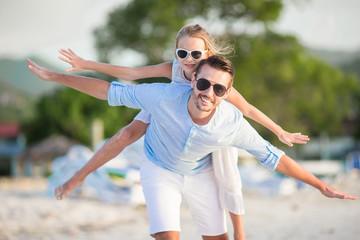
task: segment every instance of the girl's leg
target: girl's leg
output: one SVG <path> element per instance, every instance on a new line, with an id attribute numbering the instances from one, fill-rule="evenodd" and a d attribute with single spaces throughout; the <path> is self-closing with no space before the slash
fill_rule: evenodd
<path id="1" fill-rule="evenodd" d="M 160 232 L 155 234 L 155 239 L 158 240 L 178 240 L 180 237 L 180 232 L 176 231 L 168 231 L 166 232 Z"/>
<path id="2" fill-rule="evenodd" d="M 229 240 L 228 234 L 227 233 L 217 236 L 202 236 L 203 240 Z"/>
<path id="3" fill-rule="evenodd" d="M 235 238 L 233 239 L 240 240 L 245 240 L 245 233 L 242 224 L 242 215 L 244 211 L 242 192 L 242 185 L 240 176 L 237 165 L 238 159 L 237 149 L 232 147 L 227 147 L 212 153 L 212 160 L 214 173 L 217 184 L 219 188 L 219 197 L 221 206 L 226 210 L 229 211 L 230 215 L 233 225 Z"/>
<path id="4" fill-rule="evenodd" d="M 118 155 L 123 149 L 137 140 L 142 136 L 143 136 L 146 131 L 148 124 L 138 120 L 133 120 L 129 125 L 123 128 L 106 142 L 82 168 L 71 178 L 61 186 L 55 189 L 55 195 L 58 200 L 60 200 L 68 196 L 75 187 L 82 185 L 87 175 L 94 171 Z"/>
<path id="5" fill-rule="evenodd" d="M 244 230 L 243 227 L 243 220 L 242 215 L 239 215 L 229 212 L 232 222 L 234 229 L 234 240 L 244 240 L 246 239 L 246 235 Z"/>

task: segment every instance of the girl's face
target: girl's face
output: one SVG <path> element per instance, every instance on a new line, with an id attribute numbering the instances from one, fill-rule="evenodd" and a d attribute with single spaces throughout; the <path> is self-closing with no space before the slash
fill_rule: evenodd
<path id="1" fill-rule="evenodd" d="M 208 51 L 202 55 L 201 58 L 195 60 L 190 56 L 190 52 L 186 57 L 187 58 L 180 58 L 175 54 L 176 57 L 179 63 L 185 74 L 185 77 L 189 80 L 191 79 L 191 75 L 195 70 L 201 60 L 206 58 L 210 56 L 212 52 Z M 179 39 L 177 49 L 181 48 L 188 51 L 199 50 L 205 51 L 206 49 L 204 41 L 200 38 L 187 36 L 184 36 Z"/>

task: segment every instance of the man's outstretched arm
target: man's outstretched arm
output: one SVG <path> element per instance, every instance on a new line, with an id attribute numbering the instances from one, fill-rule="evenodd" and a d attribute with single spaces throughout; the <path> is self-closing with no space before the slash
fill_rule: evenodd
<path id="1" fill-rule="evenodd" d="M 29 70 L 36 74 L 40 78 L 46 81 L 50 81 L 59 83 L 89 95 L 102 100 L 108 100 L 108 92 L 110 85 L 108 82 L 101 80 L 93 78 L 63 74 L 58 73 L 50 71 L 38 65 L 29 59 L 27 61 Z"/>
<path id="2" fill-rule="evenodd" d="M 67 181 L 62 185 L 55 189 L 55 195 L 58 200 L 61 200 L 69 195 L 75 187 L 82 185 L 88 175 L 96 170 L 115 157 L 122 152 L 124 148 L 128 146 L 137 140 L 143 135 L 144 135 L 148 124 L 138 120 L 134 120 L 132 123 L 125 127 L 105 143 L 91 158 L 88 162 Z"/>
<path id="3" fill-rule="evenodd" d="M 306 170 L 300 165 L 288 156 L 283 155 L 280 160 L 275 170 L 276 171 L 290 177 L 294 178 L 310 185 L 314 187 L 320 191 L 324 196 L 331 198 L 347 199 L 356 200 L 357 197 L 352 196 L 329 186 L 325 183 Z"/>

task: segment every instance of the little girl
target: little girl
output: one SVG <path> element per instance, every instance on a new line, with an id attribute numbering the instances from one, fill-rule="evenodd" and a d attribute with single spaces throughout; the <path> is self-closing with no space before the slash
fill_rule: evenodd
<path id="1" fill-rule="evenodd" d="M 124 80 L 132 80 L 144 78 L 161 77 L 166 77 L 177 83 L 190 84 L 191 77 L 198 64 L 201 60 L 214 54 L 221 55 L 229 53 L 229 48 L 219 46 L 202 27 L 197 25 L 185 25 L 178 33 L 176 40 L 175 60 L 172 62 L 168 62 L 156 65 L 143 67 L 137 69 L 112 65 L 85 60 L 78 56 L 71 50 L 59 50 L 64 57 L 59 58 L 73 66 L 66 71 L 94 70 L 105 73 Z M 244 209 L 241 188 L 241 181 L 237 166 L 237 151 L 233 148 L 227 148 L 212 154 L 212 159 L 214 172 L 219 189 L 219 197 L 222 208 L 228 210 L 231 217 L 234 228 L 234 239 L 245 239 L 245 233 L 242 226 L 242 216 Z M 87 175 L 94 171 L 99 167 L 119 154 L 124 148 L 138 139 L 145 133 L 147 127 L 150 122 L 151 116 L 142 110 L 129 125 L 124 128 L 106 142 L 102 148 L 94 155 L 90 161 L 69 180 L 64 184 L 56 189 L 55 193 L 58 200 L 68 196 L 75 187 L 82 185 Z M 294 143 L 305 144 L 309 139 L 308 137 L 299 133 L 290 133 L 285 131 L 255 107 L 251 105 L 233 88 L 227 100 L 235 106 L 246 116 L 260 123 L 275 133 L 282 142 L 290 146 Z"/>

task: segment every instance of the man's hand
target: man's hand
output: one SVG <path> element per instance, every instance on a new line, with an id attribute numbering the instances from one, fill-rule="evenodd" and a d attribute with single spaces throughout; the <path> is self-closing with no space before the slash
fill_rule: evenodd
<path id="1" fill-rule="evenodd" d="M 51 80 L 52 78 L 53 72 L 50 71 L 38 65 L 29 59 L 27 59 L 28 65 L 29 70 L 36 74 L 38 77 L 46 81 L 53 81 Z"/>
<path id="2" fill-rule="evenodd" d="M 336 189 L 329 186 L 327 186 L 323 189 L 320 189 L 320 192 L 325 196 L 329 198 L 333 198 L 346 199 L 355 200 L 358 198 L 353 196 L 352 196 Z"/>
<path id="3" fill-rule="evenodd" d="M 280 159 L 276 168 L 275 171 L 303 182 L 312 186 L 317 189 L 325 196 L 329 198 L 348 199 L 352 200 L 356 200 L 358 198 L 340 191 L 328 185 L 316 177 L 304 168 L 298 163 L 286 155 L 283 155 Z"/>
<path id="4" fill-rule="evenodd" d="M 58 52 L 64 56 L 65 57 L 60 56 L 59 59 L 68 63 L 71 65 L 72 65 L 72 67 L 67 69 L 66 72 L 75 71 L 81 71 L 85 69 L 84 67 L 86 60 L 85 60 L 77 55 L 71 49 L 65 50 L 66 49 L 62 49 Z"/>
<path id="5" fill-rule="evenodd" d="M 309 137 L 300 133 L 290 133 L 286 131 L 283 131 L 282 133 L 278 135 L 279 140 L 287 145 L 291 147 L 293 146 L 293 143 L 300 144 L 306 144 L 310 139 Z"/>

